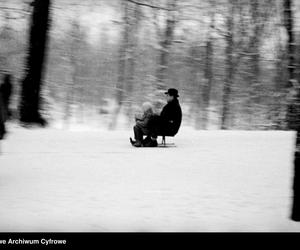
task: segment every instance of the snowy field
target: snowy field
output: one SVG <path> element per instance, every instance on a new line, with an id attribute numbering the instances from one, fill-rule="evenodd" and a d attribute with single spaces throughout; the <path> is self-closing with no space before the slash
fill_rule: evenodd
<path id="1" fill-rule="evenodd" d="M 0 231 L 39 232 L 73 232 L 132 231 L 136 232 L 159 231 L 239 232 L 250 231 L 258 232 L 267 231 L 275 231 L 279 232 L 300 231 L 300 224 L 289 220 L 292 191 L 294 132 L 203 131 L 197 132 L 183 127 L 176 138 L 167 138 L 167 142 L 175 142 L 177 147 L 163 148 L 132 148 L 128 139 L 132 132 L 123 130 L 115 132 L 101 131 L 67 131 L 56 129 L 25 129 L 16 127 L 9 127 L 10 133 L 7 139 L 1 143 L 0 167 Z"/>

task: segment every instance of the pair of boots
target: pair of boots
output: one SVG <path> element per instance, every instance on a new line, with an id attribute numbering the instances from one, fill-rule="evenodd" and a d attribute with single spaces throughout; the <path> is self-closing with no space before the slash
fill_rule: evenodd
<path id="1" fill-rule="evenodd" d="M 158 145 L 156 138 L 150 137 L 152 136 L 147 136 L 143 141 L 142 143 L 144 147 L 157 147 Z"/>
<path id="2" fill-rule="evenodd" d="M 142 141 L 133 141 L 131 137 L 130 140 L 130 141 L 133 146 L 138 147 L 157 147 L 158 145 L 157 140 L 156 142 L 156 138 L 153 138 L 149 136 L 148 136 Z"/>

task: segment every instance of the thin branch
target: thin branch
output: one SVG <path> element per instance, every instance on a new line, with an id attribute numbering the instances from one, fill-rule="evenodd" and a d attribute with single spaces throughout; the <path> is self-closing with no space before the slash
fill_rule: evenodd
<path id="1" fill-rule="evenodd" d="M 173 10 L 166 8 L 158 6 L 148 4 L 144 3 L 137 2 L 133 0 L 126 0 L 129 2 L 142 6 L 149 7 L 155 9 L 163 10 L 168 11 L 173 11 Z"/>
<path id="2" fill-rule="evenodd" d="M 224 37 L 230 37 L 232 35 L 231 32 L 225 31 L 221 29 L 214 26 L 215 27 L 211 27 L 212 30 L 214 30 L 220 35 Z"/>
<path id="3" fill-rule="evenodd" d="M 22 9 L 14 8 L 10 7 L 6 7 L 0 6 L 0 10 L 11 10 L 19 12 L 26 12 L 26 10 Z"/>

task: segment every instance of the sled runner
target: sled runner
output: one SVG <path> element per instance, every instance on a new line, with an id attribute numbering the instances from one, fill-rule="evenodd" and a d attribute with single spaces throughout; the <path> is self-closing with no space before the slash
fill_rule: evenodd
<path id="1" fill-rule="evenodd" d="M 175 143 L 166 143 L 164 144 L 158 144 L 158 146 L 156 147 L 164 148 L 177 147 Z"/>
<path id="2" fill-rule="evenodd" d="M 175 143 L 166 143 L 166 140 L 164 135 L 162 138 L 162 142 L 157 144 L 155 147 L 176 147 Z M 130 142 L 133 147 L 135 142 L 135 141 L 130 137 Z M 146 146 L 140 146 L 143 147 L 148 147 Z"/>

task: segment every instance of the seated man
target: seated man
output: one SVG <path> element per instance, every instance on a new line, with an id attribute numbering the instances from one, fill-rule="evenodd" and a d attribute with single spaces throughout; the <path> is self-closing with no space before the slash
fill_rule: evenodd
<path id="1" fill-rule="evenodd" d="M 154 116 L 150 123 L 150 128 L 151 134 L 144 141 L 144 146 L 149 147 L 153 147 L 157 146 L 157 139 L 156 141 L 158 135 L 169 136 L 174 136 L 178 131 L 181 124 L 182 118 L 182 111 L 179 102 L 178 97 L 179 97 L 177 89 L 172 88 L 165 92 L 167 100 L 167 104 L 163 108 L 162 113 L 158 116 Z"/>
<path id="2" fill-rule="evenodd" d="M 167 98 L 167 103 L 164 107 L 160 115 L 153 114 L 147 122 L 147 131 L 143 133 L 142 129 L 137 126 L 134 127 L 135 134 L 137 133 L 140 135 L 138 139 L 143 141 L 136 146 L 153 147 L 157 147 L 157 135 L 173 136 L 177 133 L 181 124 L 182 117 L 182 113 L 180 105 L 178 99 L 179 95 L 177 90 L 171 88 L 165 93 Z M 142 139 L 143 135 L 147 135 L 146 139 L 142 140 Z M 134 146 L 134 143 L 131 139 L 131 142 Z"/>
<path id="3" fill-rule="evenodd" d="M 4 137 L 6 132 L 5 127 L 5 119 L 6 121 L 5 114 L 5 109 L 4 104 L 2 99 L 2 95 L 0 91 L 0 139 L 1 141 Z"/>
<path id="4" fill-rule="evenodd" d="M 2 95 L 2 100 L 5 110 L 6 115 L 6 119 L 9 119 L 11 116 L 11 112 L 9 108 L 10 101 L 12 92 L 12 88 L 11 77 L 9 74 L 5 74 L 4 77 L 3 83 L 0 86 L 0 91 Z"/>

